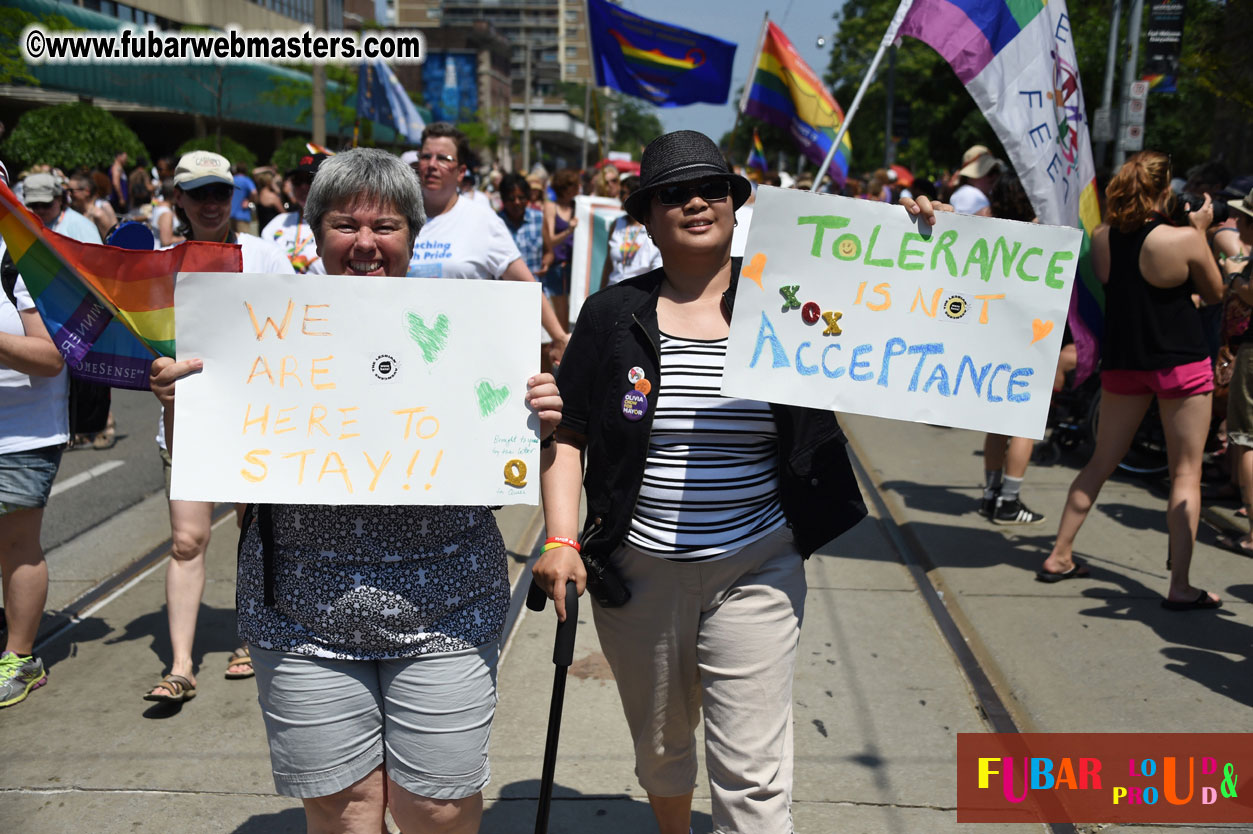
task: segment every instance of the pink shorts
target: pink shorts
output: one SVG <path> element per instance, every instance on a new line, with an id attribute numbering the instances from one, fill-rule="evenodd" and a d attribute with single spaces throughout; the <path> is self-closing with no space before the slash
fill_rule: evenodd
<path id="1" fill-rule="evenodd" d="M 1212 362 L 1208 358 L 1171 368 L 1152 370 L 1106 370 L 1101 372 L 1101 388 L 1111 393 L 1128 396 L 1154 394 L 1163 399 L 1173 399 L 1212 392 L 1214 388 Z"/>

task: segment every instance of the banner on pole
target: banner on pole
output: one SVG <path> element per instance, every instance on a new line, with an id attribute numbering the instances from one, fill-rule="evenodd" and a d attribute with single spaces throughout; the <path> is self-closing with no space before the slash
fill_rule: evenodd
<path id="1" fill-rule="evenodd" d="M 1146 57 L 1143 80 L 1148 81 L 1152 92 L 1173 93 L 1177 91 L 1177 82 L 1182 46 L 1186 0 L 1152 0 L 1149 6 Z"/>
<path id="2" fill-rule="evenodd" d="M 1085 101 L 1080 80 L 1072 24 L 1065 0 L 985 0 L 957 4 L 944 0 L 914 0 L 898 32 L 926 42 L 947 60 L 991 125 L 1007 153 L 1042 223 L 1080 226 L 1089 236 L 1101 220 Z M 1078 353 L 1077 382 L 1096 370 L 1103 327 L 1104 290 L 1091 267 L 1085 244 L 1069 320 Z"/>

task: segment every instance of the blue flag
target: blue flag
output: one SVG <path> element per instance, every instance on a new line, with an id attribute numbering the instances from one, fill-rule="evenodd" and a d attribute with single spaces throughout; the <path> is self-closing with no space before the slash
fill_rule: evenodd
<path id="1" fill-rule="evenodd" d="M 359 68 L 358 81 L 357 113 L 359 118 L 366 118 L 392 128 L 398 133 L 415 143 L 419 142 L 425 123 L 419 112 L 390 68 L 380 60 L 363 63 Z"/>
<path id="2" fill-rule="evenodd" d="M 588 0 L 589 25 L 597 83 L 646 100 L 663 107 L 700 103 L 725 104 L 728 98 L 736 45 L 714 37 L 639 16 L 604 0 Z"/>

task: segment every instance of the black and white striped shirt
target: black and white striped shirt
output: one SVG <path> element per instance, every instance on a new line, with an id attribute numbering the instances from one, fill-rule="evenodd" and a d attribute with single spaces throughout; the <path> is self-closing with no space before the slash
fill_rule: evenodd
<path id="1" fill-rule="evenodd" d="M 658 393 L 643 481 L 627 538 L 628 543 L 640 550 L 677 561 L 700 561 L 726 556 L 779 528 L 785 521 L 779 501 L 777 471 L 777 431 L 768 403 L 722 396 L 719 391 L 728 339 L 708 341 L 676 338 L 662 333 L 661 338 L 661 386 Z"/>

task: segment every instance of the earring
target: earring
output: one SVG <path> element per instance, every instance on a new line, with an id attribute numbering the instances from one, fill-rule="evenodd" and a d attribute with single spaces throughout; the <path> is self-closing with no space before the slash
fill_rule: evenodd
<path id="1" fill-rule="evenodd" d="M 733 216 L 733 228 L 738 226 L 738 218 Z"/>

